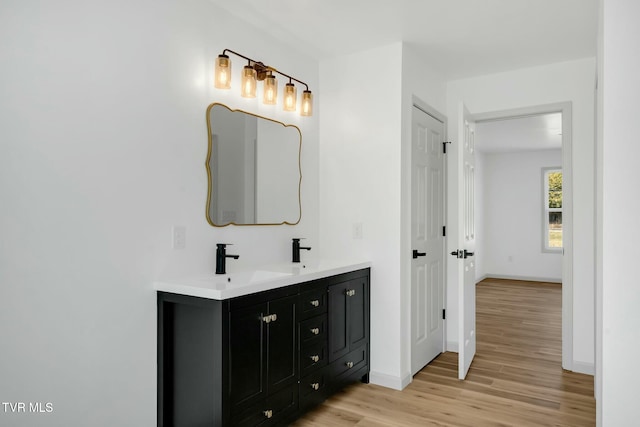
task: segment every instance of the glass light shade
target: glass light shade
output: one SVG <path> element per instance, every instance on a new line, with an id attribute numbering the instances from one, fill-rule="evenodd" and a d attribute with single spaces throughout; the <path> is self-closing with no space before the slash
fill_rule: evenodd
<path id="1" fill-rule="evenodd" d="M 294 84 L 290 83 L 286 83 L 284 90 L 284 111 L 296 111 L 297 95 L 297 90 Z"/>
<path id="2" fill-rule="evenodd" d="M 216 60 L 215 73 L 214 83 L 216 88 L 223 89 L 230 89 L 231 85 L 231 61 L 227 55 L 222 54 L 218 56 Z"/>
<path id="3" fill-rule="evenodd" d="M 256 75 L 256 71 L 253 67 L 246 65 L 243 70 L 242 81 L 242 85 L 241 96 L 248 98 L 256 98 L 256 88 L 257 84 Z"/>
<path id="4" fill-rule="evenodd" d="M 304 116 L 310 116 L 312 115 L 313 107 L 313 96 L 311 91 L 307 90 L 304 90 L 302 96 L 301 115 Z"/>
<path id="5" fill-rule="evenodd" d="M 277 80 L 273 74 L 268 74 L 264 81 L 264 85 L 263 102 L 264 104 L 275 105 L 277 102 Z"/>

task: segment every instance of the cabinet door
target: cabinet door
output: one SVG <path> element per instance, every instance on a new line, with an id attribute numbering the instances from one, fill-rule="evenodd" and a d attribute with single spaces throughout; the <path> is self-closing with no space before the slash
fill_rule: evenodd
<path id="1" fill-rule="evenodd" d="M 368 286 L 367 277 L 351 280 L 349 283 L 348 295 L 346 296 L 348 309 L 348 320 L 349 334 L 348 338 L 350 351 L 364 344 L 368 341 L 369 322 Z"/>
<path id="2" fill-rule="evenodd" d="M 231 311 L 229 315 L 229 393 L 232 412 L 258 401 L 266 396 L 266 385 L 264 368 L 265 364 L 266 350 L 264 336 L 265 326 L 264 317 L 267 313 L 267 304 L 265 303 Z"/>
<path id="3" fill-rule="evenodd" d="M 345 355 L 351 350 L 365 344 L 368 340 L 369 323 L 368 292 L 368 280 L 365 276 L 334 285 L 328 287 L 329 309 L 328 323 L 329 327 L 329 361 L 331 362 Z"/>
<path id="4" fill-rule="evenodd" d="M 328 287 L 328 297 L 329 303 L 328 307 L 329 345 L 329 362 L 333 361 L 349 352 L 349 348 L 348 313 L 348 309 L 346 293 L 350 282 L 345 282 L 334 285 Z"/>
<path id="5" fill-rule="evenodd" d="M 267 363 L 268 391 L 270 394 L 274 391 L 297 381 L 296 304 L 298 297 L 296 295 L 283 298 L 268 302 L 268 315 L 275 316 L 275 320 L 271 320 L 266 326 L 267 330 Z"/>

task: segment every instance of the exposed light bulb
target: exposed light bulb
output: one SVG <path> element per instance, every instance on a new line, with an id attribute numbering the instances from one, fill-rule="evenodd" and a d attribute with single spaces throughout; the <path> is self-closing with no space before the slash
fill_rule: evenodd
<path id="1" fill-rule="evenodd" d="M 250 66 L 245 66 L 243 70 L 241 97 L 254 98 L 256 97 L 256 72 L 254 68 Z"/>
<path id="2" fill-rule="evenodd" d="M 273 105 L 277 104 L 277 80 L 273 74 L 269 73 L 266 77 L 264 81 L 264 89 L 263 100 L 264 104 Z"/>
<path id="3" fill-rule="evenodd" d="M 313 96 L 311 91 L 307 90 L 304 90 L 302 96 L 301 115 L 304 116 L 310 116 L 312 115 L 313 107 Z"/>
<path id="4" fill-rule="evenodd" d="M 230 89 L 231 85 L 231 61 L 227 55 L 222 54 L 217 57 L 216 61 L 214 83 L 215 87 L 221 89 Z"/>
<path id="5" fill-rule="evenodd" d="M 290 83 L 286 83 L 284 90 L 284 111 L 296 111 L 297 95 L 297 90 L 294 84 Z"/>

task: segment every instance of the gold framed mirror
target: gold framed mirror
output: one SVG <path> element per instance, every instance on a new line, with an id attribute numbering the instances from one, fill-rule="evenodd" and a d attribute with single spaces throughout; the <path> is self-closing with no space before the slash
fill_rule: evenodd
<path id="1" fill-rule="evenodd" d="M 206 113 L 208 136 L 208 151 L 205 164 L 208 178 L 208 189 L 206 211 L 207 220 L 212 226 L 221 227 L 229 225 L 295 225 L 301 220 L 301 189 L 302 175 L 300 158 L 302 143 L 302 134 L 298 126 L 287 124 L 241 110 L 234 110 L 223 104 L 215 103 L 208 106 Z"/>

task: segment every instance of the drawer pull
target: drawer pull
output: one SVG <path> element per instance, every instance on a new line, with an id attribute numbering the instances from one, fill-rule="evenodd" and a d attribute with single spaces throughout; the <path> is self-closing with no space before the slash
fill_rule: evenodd
<path id="1" fill-rule="evenodd" d="M 320 383 L 312 383 L 311 386 L 312 389 L 317 391 L 318 390 L 319 390 L 320 385 L 318 384 Z"/>
<path id="2" fill-rule="evenodd" d="M 356 291 L 352 289 L 345 291 L 345 295 L 350 297 L 355 295 L 356 293 Z"/>
<path id="3" fill-rule="evenodd" d="M 346 362 L 346 366 L 350 369 L 353 368 L 354 364 L 353 362 L 349 361 L 350 362 Z"/>
<path id="4" fill-rule="evenodd" d="M 309 302 L 311 303 L 310 304 L 315 307 L 319 307 L 320 303 L 319 300 L 313 300 Z"/>
<path id="5" fill-rule="evenodd" d="M 271 410 L 265 410 L 267 411 L 263 411 L 264 416 L 267 418 L 272 418 L 273 416 L 273 411 Z"/>
<path id="6" fill-rule="evenodd" d="M 320 329 L 318 328 L 312 328 L 310 331 L 312 334 L 317 335 L 320 333 Z"/>
<path id="7" fill-rule="evenodd" d="M 277 320 L 277 316 L 276 314 L 273 314 L 265 316 L 262 318 L 263 322 L 267 323 L 274 322 Z"/>
<path id="8" fill-rule="evenodd" d="M 311 360 L 315 363 L 316 363 L 320 360 L 319 355 L 314 355 L 310 357 Z"/>

